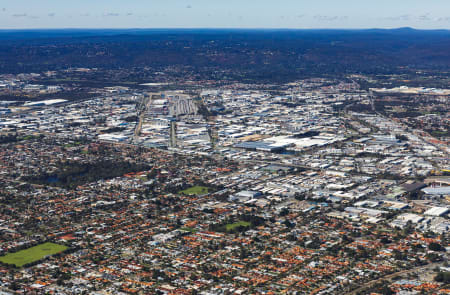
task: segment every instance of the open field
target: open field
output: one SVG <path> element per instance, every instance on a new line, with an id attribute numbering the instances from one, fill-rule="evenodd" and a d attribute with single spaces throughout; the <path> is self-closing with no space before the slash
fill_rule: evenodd
<path id="1" fill-rule="evenodd" d="M 23 265 L 37 261 L 47 256 L 56 254 L 62 252 L 68 248 L 66 246 L 47 242 L 47 243 L 42 244 L 23 250 L 0 257 L 0 262 L 8 264 L 12 264 L 18 267 L 22 267 Z"/>
<path id="2" fill-rule="evenodd" d="M 193 186 L 193 187 L 180 191 L 179 194 L 192 195 L 199 195 L 208 193 L 209 189 L 209 188 L 201 186 Z"/>
<path id="3" fill-rule="evenodd" d="M 247 227 L 248 227 L 252 224 L 250 222 L 244 221 L 238 221 L 240 222 L 236 222 L 231 224 L 228 224 L 224 227 L 226 227 L 226 231 L 231 231 L 236 228 L 240 226 Z"/>

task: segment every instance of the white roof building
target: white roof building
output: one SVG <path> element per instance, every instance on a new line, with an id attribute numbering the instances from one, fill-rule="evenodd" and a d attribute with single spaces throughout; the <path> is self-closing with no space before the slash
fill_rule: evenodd
<path id="1" fill-rule="evenodd" d="M 434 207 L 424 212 L 425 215 L 436 216 L 442 216 L 449 212 L 450 211 L 449 208 L 441 207 Z"/>

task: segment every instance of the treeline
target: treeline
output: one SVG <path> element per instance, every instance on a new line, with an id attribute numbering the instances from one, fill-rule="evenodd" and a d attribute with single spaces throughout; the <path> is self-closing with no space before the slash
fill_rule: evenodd
<path id="1" fill-rule="evenodd" d="M 23 180 L 33 183 L 49 185 L 49 184 L 68 188 L 72 188 L 85 183 L 93 182 L 104 179 L 109 179 L 121 176 L 128 173 L 143 171 L 151 169 L 151 166 L 142 164 L 138 164 L 125 161 L 104 160 L 102 161 L 91 163 L 87 163 L 67 162 L 59 165 L 58 172 L 50 174 L 46 173 L 34 176 L 29 176 L 23 177 Z"/>
<path id="2" fill-rule="evenodd" d="M 445 284 L 450 284 L 450 272 L 439 272 L 435 277 L 435 281 L 444 283 Z"/>
<path id="3" fill-rule="evenodd" d="M 9 134 L 5 135 L 0 135 L 0 144 L 9 143 L 13 143 L 19 141 L 18 138 L 17 134 Z"/>
<path id="4" fill-rule="evenodd" d="M 41 138 L 44 136 L 42 135 L 35 136 L 33 135 L 20 135 L 16 133 L 12 133 L 14 134 L 10 134 L 0 135 L 0 144 L 11 143 L 19 142 L 25 140 L 29 140 Z"/>

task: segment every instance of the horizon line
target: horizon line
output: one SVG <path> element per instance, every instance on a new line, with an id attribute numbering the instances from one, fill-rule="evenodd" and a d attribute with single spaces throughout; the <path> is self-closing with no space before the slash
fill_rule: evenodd
<path id="1" fill-rule="evenodd" d="M 293 31 L 298 30 L 298 31 L 303 30 L 351 30 L 399 30 L 404 29 L 404 30 L 427 31 L 450 31 L 450 28 L 423 28 L 416 28 L 407 26 L 405 27 L 396 27 L 384 28 L 380 27 L 358 28 L 294 28 L 272 27 L 120 27 L 122 28 L 104 27 L 99 28 L 93 27 L 84 28 L 80 27 L 65 27 L 53 28 L 49 27 L 35 28 L 0 28 L 0 31 L 28 31 L 51 30 L 119 30 L 289 30 Z"/>

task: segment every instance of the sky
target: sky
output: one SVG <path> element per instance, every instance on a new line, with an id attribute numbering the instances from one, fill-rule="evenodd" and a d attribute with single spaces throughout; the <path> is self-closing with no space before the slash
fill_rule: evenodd
<path id="1" fill-rule="evenodd" d="M 450 0 L 0 0 L 0 29 L 74 28 L 296 28 L 300 29 L 317 28 L 387 28 L 410 27 L 418 29 L 450 29 Z"/>

